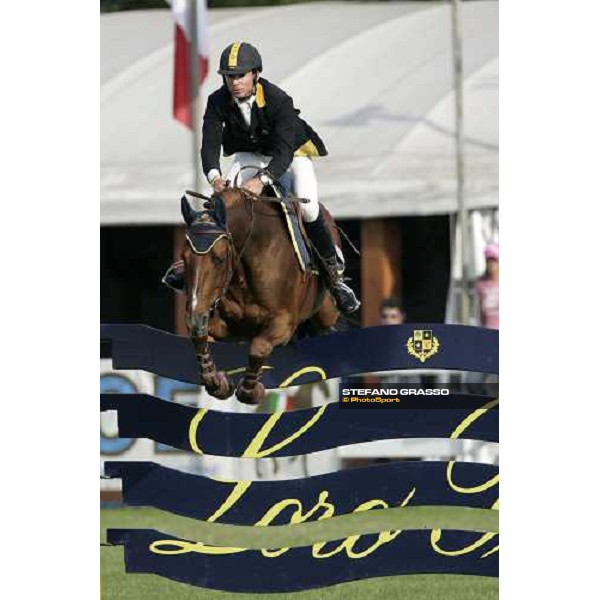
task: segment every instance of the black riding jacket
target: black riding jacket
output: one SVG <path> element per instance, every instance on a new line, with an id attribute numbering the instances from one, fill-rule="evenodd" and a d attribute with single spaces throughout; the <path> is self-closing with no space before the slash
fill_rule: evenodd
<path id="1" fill-rule="evenodd" d="M 225 84 L 209 96 L 203 122 L 201 155 L 203 170 L 206 176 L 212 168 L 220 171 L 220 158 L 221 146 L 225 157 L 239 152 L 254 152 L 273 157 L 266 169 L 276 181 L 290 166 L 294 156 L 326 156 L 327 151 L 323 142 L 317 134 L 299 115 L 300 111 L 294 108 L 293 101 L 284 91 L 268 81 L 261 78 L 257 84 L 255 101 L 252 107 L 250 128 L 245 122 L 240 110 Z"/>

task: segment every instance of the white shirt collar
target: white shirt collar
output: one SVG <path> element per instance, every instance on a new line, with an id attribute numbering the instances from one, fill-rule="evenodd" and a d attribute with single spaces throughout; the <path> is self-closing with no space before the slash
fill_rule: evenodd
<path id="1" fill-rule="evenodd" d="M 255 95 L 251 95 L 251 96 L 244 100 L 240 100 L 236 98 L 234 98 L 235 102 L 240 106 L 245 105 L 249 105 L 250 107 L 254 104 L 256 96 Z"/>
<path id="2" fill-rule="evenodd" d="M 251 117 L 252 109 L 255 99 L 255 94 L 245 100 L 241 101 L 236 98 L 234 98 L 245 122 L 248 127 L 252 126 L 251 125 Z"/>

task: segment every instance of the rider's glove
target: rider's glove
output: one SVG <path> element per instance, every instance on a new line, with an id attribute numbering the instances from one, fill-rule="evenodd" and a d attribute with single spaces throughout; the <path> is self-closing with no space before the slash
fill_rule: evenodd
<path id="1" fill-rule="evenodd" d="M 217 180 L 221 178 L 221 173 L 216 169 L 212 169 L 208 172 L 207 177 L 208 181 L 211 186 L 214 186 L 214 184 Z"/>
<path id="2" fill-rule="evenodd" d="M 273 178 L 267 170 L 265 168 L 259 175 L 259 179 L 263 185 L 264 186 L 272 185 L 274 183 L 274 179 Z"/>

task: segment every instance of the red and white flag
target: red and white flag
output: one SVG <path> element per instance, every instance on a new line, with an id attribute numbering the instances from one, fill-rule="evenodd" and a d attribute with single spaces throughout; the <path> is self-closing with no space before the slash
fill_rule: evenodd
<path id="1" fill-rule="evenodd" d="M 199 84 L 201 85 L 206 78 L 208 67 L 208 28 L 206 0 L 172 0 L 172 10 L 175 23 L 175 43 L 173 109 L 174 118 L 178 120 L 188 127 L 192 129 L 191 104 L 192 93 L 191 86 L 191 71 L 190 64 L 191 44 L 192 2 L 196 1 L 197 24 Z"/>

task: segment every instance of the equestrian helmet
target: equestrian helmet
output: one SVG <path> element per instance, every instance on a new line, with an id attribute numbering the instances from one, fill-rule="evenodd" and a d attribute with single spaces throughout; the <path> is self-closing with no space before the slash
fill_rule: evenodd
<path id="1" fill-rule="evenodd" d="M 254 70 L 262 72 L 262 59 L 257 49 L 251 44 L 244 42 L 235 42 L 231 44 L 222 52 L 220 60 L 220 66 L 218 73 L 222 75 L 241 75 Z"/>

